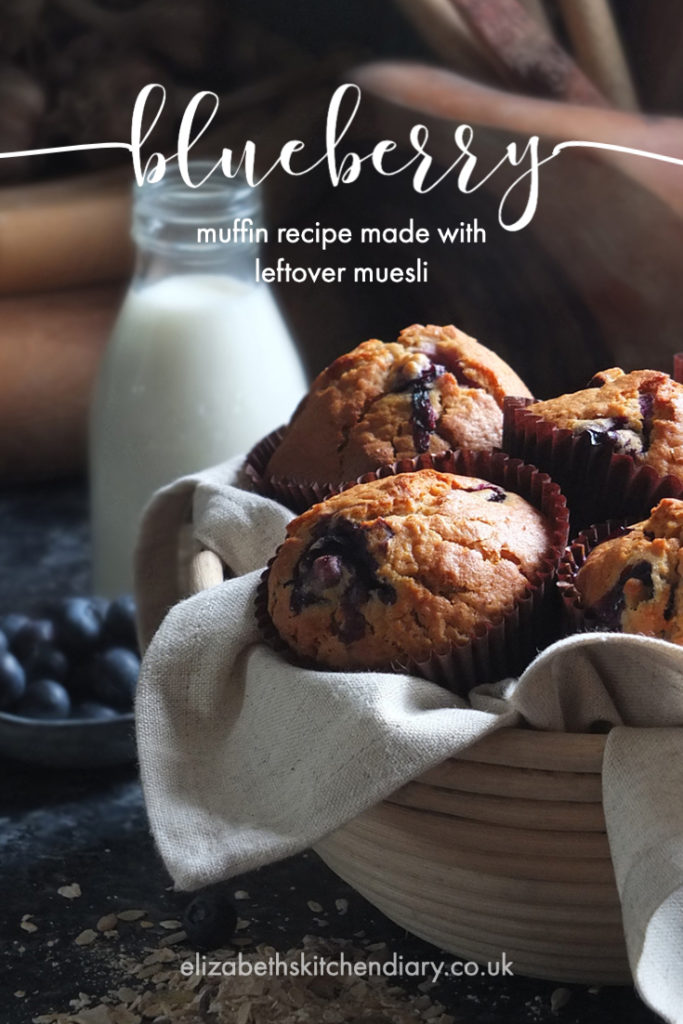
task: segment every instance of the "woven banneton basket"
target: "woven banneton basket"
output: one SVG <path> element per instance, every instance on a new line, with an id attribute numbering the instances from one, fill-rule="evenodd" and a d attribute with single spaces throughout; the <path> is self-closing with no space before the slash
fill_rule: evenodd
<path id="1" fill-rule="evenodd" d="M 499 961 L 504 953 L 513 961 L 513 973 L 558 981 L 592 984 L 631 983 L 618 897 L 602 807 L 601 769 L 606 737 L 600 734 L 567 734 L 505 728 L 475 744 L 456 759 L 448 759 L 320 841 L 314 848 L 331 869 L 398 925 L 458 957 L 483 963 Z M 196 593 L 224 581 L 221 559 L 210 551 L 194 549 L 190 541 L 180 553 L 180 582 L 183 593 Z"/>

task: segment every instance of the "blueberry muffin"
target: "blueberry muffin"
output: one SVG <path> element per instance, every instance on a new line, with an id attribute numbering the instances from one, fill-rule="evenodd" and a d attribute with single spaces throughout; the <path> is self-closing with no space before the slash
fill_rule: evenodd
<path id="1" fill-rule="evenodd" d="M 525 385 L 501 358 L 453 326 L 442 327 L 414 325 L 402 331 L 395 343 L 368 340 L 330 365 L 317 378 L 294 416 L 266 468 L 266 476 L 300 481 L 345 482 L 392 462 L 424 453 L 434 454 L 459 447 L 481 450 L 499 446 L 502 438 L 502 408 L 505 395 L 531 396 Z"/>
<path id="2" fill-rule="evenodd" d="M 511 612 L 530 590 L 552 556 L 551 530 L 547 517 L 517 494 L 482 479 L 424 469 L 358 484 L 308 510 L 288 525 L 287 537 L 270 568 L 267 583 L 269 617 L 280 636 L 300 657 L 330 668 L 386 668 L 396 663 L 405 665 L 467 643 Z"/>
<path id="3" fill-rule="evenodd" d="M 611 368 L 596 375 L 584 390 L 528 405 L 527 411 L 560 429 L 565 429 L 588 438 L 592 446 L 608 445 L 617 453 L 630 455 L 636 463 L 649 465 L 659 476 L 673 475 L 683 478 L 683 386 L 673 380 L 665 373 L 651 370 L 642 370 L 625 373 L 619 368 Z"/>
<path id="4" fill-rule="evenodd" d="M 622 535 L 603 541 L 590 552 L 575 578 L 574 587 L 578 593 L 587 624 L 608 630 L 642 634 L 683 644 L 683 588 L 679 588 L 683 570 L 683 501 L 667 498 L 659 502 L 648 519 L 629 528 Z"/>

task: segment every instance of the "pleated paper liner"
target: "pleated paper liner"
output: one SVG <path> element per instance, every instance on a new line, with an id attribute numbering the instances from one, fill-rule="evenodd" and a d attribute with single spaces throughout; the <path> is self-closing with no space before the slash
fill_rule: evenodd
<path id="1" fill-rule="evenodd" d="M 247 456 L 245 463 L 245 471 L 255 490 L 262 495 L 275 499 L 296 513 L 303 512 L 314 504 L 340 491 L 348 482 L 342 481 L 334 483 L 296 480 L 267 473 L 267 465 L 272 455 L 282 441 L 287 428 L 282 426 L 268 435 L 254 446 Z"/>
<path id="2" fill-rule="evenodd" d="M 418 468 L 425 468 L 431 465 L 431 460 L 443 459 L 452 453 L 448 451 L 434 455 L 426 454 L 388 464 L 361 477 L 351 480 L 325 481 L 317 481 L 273 475 L 267 472 L 267 467 L 271 457 L 285 436 L 287 426 L 282 426 L 272 432 L 256 444 L 247 455 L 244 466 L 246 474 L 257 493 L 275 499 L 297 514 L 301 514 L 313 505 L 334 495 L 362 480 L 372 479 L 405 471 L 412 471 L 419 462 Z M 419 460 L 427 460 L 423 465 Z"/>
<path id="3" fill-rule="evenodd" d="M 592 616 L 589 610 L 584 608 L 582 598 L 575 584 L 576 576 L 593 549 L 603 542 L 622 535 L 629 531 L 627 523 L 622 519 L 608 521 L 598 525 L 594 525 L 582 531 L 567 547 L 559 565 L 557 577 L 557 587 L 562 599 L 565 630 L 566 634 L 594 630 L 605 630 L 605 625 Z"/>
<path id="4" fill-rule="evenodd" d="M 550 526 L 548 553 L 529 580 L 527 590 L 513 608 L 492 621 L 483 624 L 469 642 L 434 650 L 429 658 L 422 660 L 399 656 L 378 669 L 415 674 L 438 683 L 464 696 L 473 686 L 518 674 L 540 649 L 556 639 L 559 631 L 559 612 L 554 576 L 568 538 L 568 511 L 564 496 L 555 482 L 535 468 L 497 452 L 476 452 L 459 450 L 436 456 L 423 455 L 411 460 L 403 460 L 363 476 L 340 490 L 400 473 L 432 469 L 440 472 L 480 478 L 517 493 L 544 514 Z M 308 668 L 325 666 L 302 660 L 279 636 L 268 613 L 267 581 L 272 564 L 272 559 L 262 577 L 256 601 L 256 615 L 265 640 L 295 663 Z"/>
<path id="5" fill-rule="evenodd" d="M 575 434 L 569 429 L 556 427 L 528 410 L 531 400 L 519 398 L 505 398 L 504 405 L 503 450 L 508 454 L 536 466 L 557 481 L 566 497 L 570 508 L 572 533 L 581 530 L 592 524 L 618 518 L 635 523 L 647 517 L 654 506 L 664 497 L 680 498 L 683 494 L 683 480 L 670 475 L 662 476 L 649 466 L 640 464 L 632 456 L 616 452 L 614 443 L 608 440 L 595 445 L 587 432 Z"/>

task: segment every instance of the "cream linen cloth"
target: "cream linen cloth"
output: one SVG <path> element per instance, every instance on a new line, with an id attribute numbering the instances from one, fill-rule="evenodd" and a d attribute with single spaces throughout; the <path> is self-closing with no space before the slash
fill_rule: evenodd
<path id="1" fill-rule="evenodd" d="M 303 850 L 410 780 L 493 730 L 526 721 L 541 729 L 583 731 L 600 719 L 617 725 L 608 735 L 603 770 L 603 798 L 632 971 L 643 998 L 669 1022 L 683 1022 L 683 650 L 663 641 L 609 634 L 576 635 L 539 654 L 519 680 L 476 689 L 471 706 L 435 684 L 409 675 L 300 670 L 260 642 L 253 611 L 260 571 L 283 538 L 290 511 L 249 491 L 237 459 L 178 482 L 158 493 L 146 511 L 137 554 L 136 585 L 142 642 L 149 645 L 143 662 L 136 707 L 141 776 L 152 830 L 161 854 L 178 888 L 193 890 Z M 177 568 L 180 533 L 191 519 L 196 538 L 221 556 L 236 577 L 181 602 Z"/>

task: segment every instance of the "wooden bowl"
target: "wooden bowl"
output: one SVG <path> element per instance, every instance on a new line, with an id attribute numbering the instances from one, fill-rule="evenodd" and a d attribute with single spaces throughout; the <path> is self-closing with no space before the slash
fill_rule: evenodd
<path id="1" fill-rule="evenodd" d="M 606 736 L 598 734 L 570 734 L 504 728 L 420 776 L 317 843 L 315 849 L 329 867 L 399 926 L 464 960 L 486 964 L 507 957 L 514 973 L 564 982 L 592 984 L 631 984 L 618 896 L 603 812 L 601 772 Z M 184 593 L 195 593 L 223 582 L 224 569 L 218 556 L 189 541 L 186 533 L 179 550 L 179 576 Z"/>
<path id="2" fill-rule="evenodd" d="M 514 973 L 565 982 L 592 984 L 623 984 L 631 982 L 617 892 L 601 801 L 601 765 L 606 737 L 598 735 L 547 733 L 521 729 L 503 729 L 419 777 L 318 843 L 315 848 L 327 865 L 398 925 L 462 959 L 485 963 L 500 961 L 504 952 Z"/>

